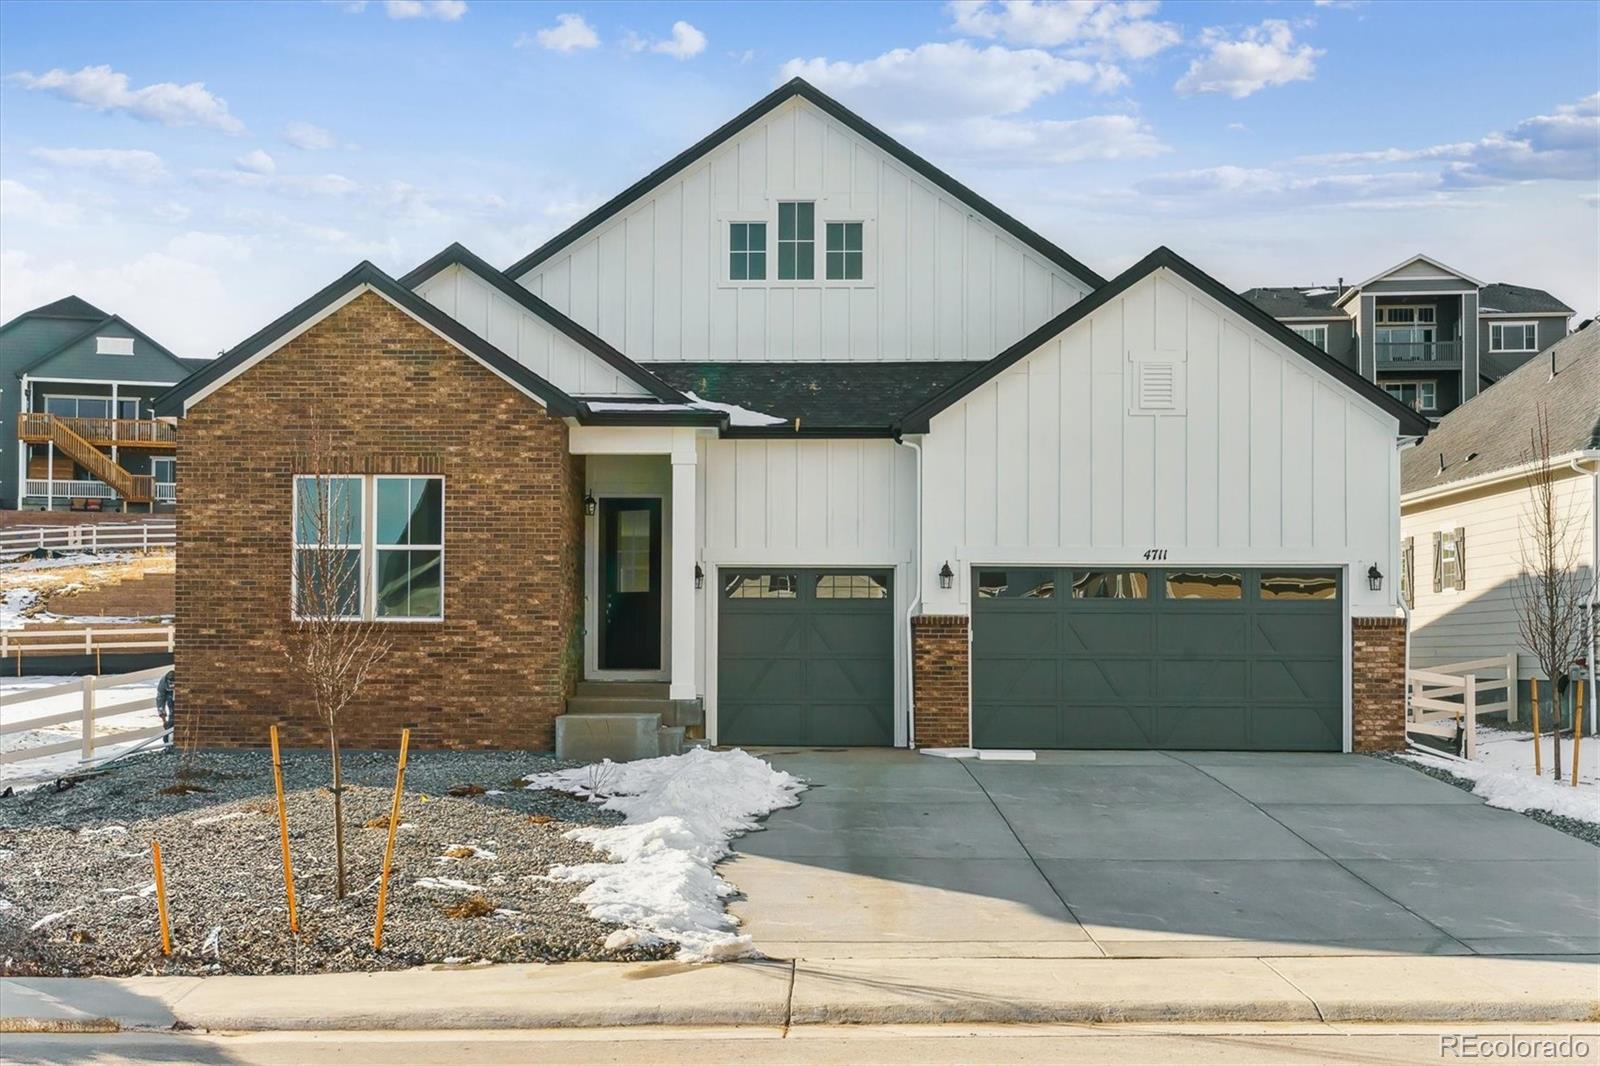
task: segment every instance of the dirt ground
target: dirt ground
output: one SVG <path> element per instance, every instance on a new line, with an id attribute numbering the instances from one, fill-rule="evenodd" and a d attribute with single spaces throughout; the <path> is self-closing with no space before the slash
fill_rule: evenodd
<path id="1" fill-rule="evenodd" d="M 93 523 L 125 523 L 138 524 L 147 521 L 170 522 L 177 516 L 172 512 L 160 512 L 152 514 L 141 512 L 125 513 L 114 511 L 91 512 L 24 510 L 0 510 L 0 528 L 15 527 L 57 526 Z"/>
<path id="2" fill-rule="evenodd" d="M 62 618 L 87 618 L 106 617 L 161 620 L 170 619 L 174 611 L 174 556 L 168 551 L 56 566 L 0 566 L 0 593 L 27 591 L 34 595 L 17 597 L 23 624 L 48 624 Z"/>

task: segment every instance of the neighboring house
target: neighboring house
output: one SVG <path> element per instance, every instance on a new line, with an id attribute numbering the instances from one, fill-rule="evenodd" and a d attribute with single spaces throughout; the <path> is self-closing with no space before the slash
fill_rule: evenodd
<path id="1" fill-rule="evenodd" d="M 1163 247 L 1109 281 L 806 83 L 793 80 L 503 272 L 455 245 L 398 279 L 364 262 L 161 398 L 157 413 L 175 416 L 186 486 L 179 530 L 177 704 L 202 744 L 257 745 L 276 721 L 295 744 L 321 736 L 278 647 L 290 625 L 296 501 L 314 498 L 312 475 L 345 478 L 340 509 L 361 532 L 345 549 L 362 576 L 362 614 L 383 623 L 392 647 L 344 724 L 346 744 L 391 745 L 402 725 L 423 745 L 549 747 L 562 712 L 702 713 L 710 741 L 734 744 L 1345 750 L 1402 744 L 1404 631 L 1397 604 L 1399 448 L 1428 429 L 1425 419 Z M 313 435 L 339 442 L 334 456 L 314 461 Z"/>
<path id="2" fill-rule="evenodd" d="M 1552 461 L 1558 468 L 1558 506 L 1569 521 L 1576 562 L 1592 585 L 1595 578 L 1600 495 L 1600 327 L 1591 324 L 1560 341 L 1442 420 L 1420 445 L 1406 452 L 1402 464 L 1402 551 L 1412 607 L 1412 663 L 1421 667 L 1518 655 L 1518 675 L 1523 681 L 1519 702 L 1526 707 L 1528 679 L 1539 676 L 1538 665 L 1521 642 L 1516 605 L 1516 586 L 1525 571 L 1523 549 L 1530 505 L 1526 476 L 1531 464 L 1532 436 L 1541 409 L 1549 419 Z"/>
<path id="3" fill-rule="evenodd" d="M 152 401 L 207 361 L 181 359 L 119 316 L 109 314 L 73 295 L 24 313 L 0 327 L 0 412 L 5 428 L 0 434 L 0 507 L 11 509 L 77 509 L 170 510 L 175 503 L 175 443 L 172 422 L 156 420 Z"/>
<path id="4" fill-rule="evenodd" d="M 1501 283 L 1484 284 L 1421 253 L 1356 285 L 1301 288 L 1256 288 L 1243 292 L 1244 298 L 1433 420 L 1442 417 L 1567 334 L 1573 310 L 1543 290 Z"/>

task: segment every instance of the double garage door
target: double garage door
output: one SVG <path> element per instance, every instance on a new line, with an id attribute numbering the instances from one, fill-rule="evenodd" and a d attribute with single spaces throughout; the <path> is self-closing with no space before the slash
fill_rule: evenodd
<path id="1" fill-rule="evenodd" d="M 972 668 L 973 742 L 978 747 L 1135 749 L 1340 750 L 1342 746 L 1343 616 L 1339 571 L 1237 568 L 1150 569 L 974 567 Z"/>

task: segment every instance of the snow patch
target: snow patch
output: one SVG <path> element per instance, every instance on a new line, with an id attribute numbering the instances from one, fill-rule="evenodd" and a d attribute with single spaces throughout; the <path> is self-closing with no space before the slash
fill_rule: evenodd
<path id="1" fill-rule="evenodd" d="M 1325 286 L 1300 290 L 1303 296 L 1319 296 L 1332 294 L 1334 290 Z"/>
<path id="2" fill-rule="evenodd" d="M 1473 793 L 1484 798 L 1488 806 L 1519 812 L 1539 810 L 1600 825 L 1600 790 L 1582 786 L 1575 788 L 1529 774 L 1491 767 L 1478 762 L 1462 761 L 1430 755 L 1409 754 L 1401 757 L 1419 765 L 1440 769 L 1473 782 Z"/>
<path id="3" fill-rule="evenodd" d="M 609 762 L 527 776 L 527 788 L 563 790 L 625 815 L 623 825 L 574 829 L 564 835 L 590 844 L 614 861 L 553 867 L 550 879 L 588 885 L 577 897 L 594 918 L 624 926 L 607 940 L 608 947 L 677 942 L 681 961 L 709 961 L 754 955 L 750 937 L 737 933 L 737 920 L 727 913 L 723 902 L 735 889 L 715 873 L 714 865 L 728 854 L 731 837 L 760 828 L 758 820 L 776 810 L 797 805 L 806 783 L 743 751 L 696 749 L 682 754 L 619 764 Z"/>
<path id="4" fill-rule="evenodd" d="M 415 882 L 416 887 L 427 889 L 462 892 L 480 892 L 484 891 L 481 887 L 459 879 L 440 877 L 427 877 L 419 879 Z"/>
<path id="5" fill-rule="evenodd" d="M 246 811 L 234 811 L 210 817 L 195 819 L 192 824 L 196 826 L 207 825 L 223 822 L 253 817 L 256 812 Z"/>
<path id="6" fill-rule="evenodd" d="M 684 395 L 691 401 L 691 405 L 698 409 L 727 413 L 730 417 L 730 426 L 768 426 L 785 424 L 790 420 L 734 405 L 704 400 L 691 391 L 687 391 Z"/>

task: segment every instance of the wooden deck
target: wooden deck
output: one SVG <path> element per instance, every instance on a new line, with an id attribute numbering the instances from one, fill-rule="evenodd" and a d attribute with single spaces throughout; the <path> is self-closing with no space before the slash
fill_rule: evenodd
<path id="1" fill-rule="evenodd" d="M 173 424 L 157 419 L 125 419 L 64 417 L 34 412 L 23 412 L 18 417 L 17 439 L 29 443 L 48 443 L 51 439 L 51 421 L 58 422 L 89 443 L 98 447 L 136 448 L 154 451 L 175 451 L 176 433 Z"/>

